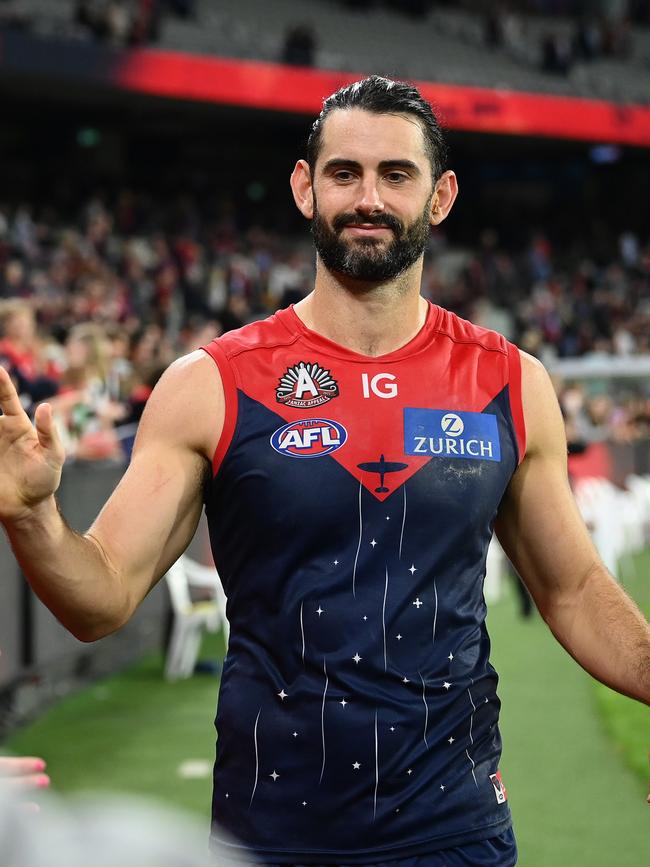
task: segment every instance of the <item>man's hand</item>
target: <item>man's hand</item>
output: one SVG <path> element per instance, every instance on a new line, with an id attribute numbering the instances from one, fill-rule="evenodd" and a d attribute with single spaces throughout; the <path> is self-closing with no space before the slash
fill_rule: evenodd
<path id="1" fill-rule="evenodd" d="M 10 522 L 18 520 L 37 504 L 52 495 L 59 486 L 65 453 L 52 418 L 51 407 L 47 404 L 40 405 L 36 411 L 34 427 L 21 405 L 17 392 L 6 370 L 0 366 L 0 407 L 3 413 L 0 419 L 0 520 Z"/>

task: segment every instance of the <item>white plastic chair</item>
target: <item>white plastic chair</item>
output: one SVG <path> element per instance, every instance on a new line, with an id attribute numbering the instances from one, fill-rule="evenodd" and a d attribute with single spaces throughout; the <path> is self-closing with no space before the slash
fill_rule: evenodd
<path id="1" fill-rule="evenodd" d="M 591 532 L 593 540 L 605 564 L 612 574 L 620 580 L 633 568 L 632 555 L 643 547 L 644 521 L 643 511 L 639 504 L 637 496 L 628 491 L 621 490 L 605 479 L 587 478 L 579 481 L 575 488 L 575 498 L 581 513 Z"/>
<path id="2" fill-rule="evenodd" d="M 165 663 L 165 676 L 168 681 L 190 677 L 194 670 L 198 656 L 203 630 L 217 632 L 221 626 L 227 644 L 229 633 L 229 625 L 225 615 L 226 605 L 226 598 L 216 569 L 202 565 L 183 554 L 172 566 L 165 575 L 170 595 L 174 617 L 170 640 Z M 198 587 L 210 590 L 211 598 L 206 601 L 193 602 L 191 598 L 190 587 Z"/>
<path id="3" fill-rule="evenodd" d="M 487 603 L 497 602 L 502 597 L 504 577 L 507 566 L 507 561 L 506 556 L 500 544 L 494 535 L 489 544 L 486 560 L 486 573 L 484 583 L 484 597 Z"/>

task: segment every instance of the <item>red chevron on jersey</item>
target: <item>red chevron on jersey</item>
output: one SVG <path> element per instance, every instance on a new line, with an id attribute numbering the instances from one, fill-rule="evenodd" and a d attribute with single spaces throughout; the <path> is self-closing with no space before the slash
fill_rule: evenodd
<path id="1" fill-rule="evenodd" d="M 512 415 L 517 433 L 519 455 L 523 453 L 523 427 L 519 391 L 519 360 L 517 350 L 501 336 L 473 325 L 431 304 L 423 327 L 409 343 L 394 352 L 370 358 L 348 350 L 306 328 L 292 308 L 280 311 L 268 319 L 227 334 L 205 348 L 219 364 L 226 392 L 227 424 L 215 463 L 218 467 L 235 427 L 231 417 L 235 414 L 237 389 L 278 416 L 277 428 L 269 433 L 269 447 L 281 453 L 286 442 L 294 447 L 283 451 L 289 461 L 301 456 L 329 455 L 382 501 L 433 459 L 500 460 L 500 433 L 496 416 L 484 411 L 510 382 Z M 346 432 L 343 442 L 336 430 Z M 287 428 L 284 438 L 278 432 Z"/>

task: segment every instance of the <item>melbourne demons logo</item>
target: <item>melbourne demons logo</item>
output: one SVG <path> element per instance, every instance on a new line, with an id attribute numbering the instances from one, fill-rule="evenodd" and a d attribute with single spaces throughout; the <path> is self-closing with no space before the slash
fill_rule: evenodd
<path id="1" fill-rule="evenodd" d="M 330 371 L 321 367 L 316 363 L 305 362 L 301 361 L 296 365 L 288 368 L 285 373 L 280 379 L 276 392 L 276 398 L 279 403 L 296 408 L 313 408 L 324 404 L 339 394 L 338 384 L 331 375 Z"/>
<path id="2" fill-rule="evenodd" d="M 287 424 L 275 431 L 271 437 L 270 442 L 275 451 L 286 456 L 297 458 L 313 458 L 326 455 L 342 447 L 347 439 L 347 432 L 344 426 L 328 419 L 306 419 Z"/>

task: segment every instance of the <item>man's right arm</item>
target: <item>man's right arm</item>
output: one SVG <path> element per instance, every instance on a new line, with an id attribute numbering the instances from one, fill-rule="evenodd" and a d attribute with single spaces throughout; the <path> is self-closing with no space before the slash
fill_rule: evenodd
<path id="1" fill-rule="evenodd" d="M 201 513 L 203 484 L 223 426 L 224 402 L 218 372 L 212 360 L 199 350 L 172 364 L 156 386 L 141 420 L 131 463 L 122 479 L 88 532 L 82 535 L 68 527 L 59 512 L 53 495 L 59 483 L 63 454 L 48 406 L 38 408 L 35 429 L 23 411 L 7 374 L 0 369 L 0 403 L 4 414 L 0 419 L 0 515 L 21 568 L 40 599 L 76 637 L 87 642 L 103 637 L 121 626 L 191 541 Z"/>

